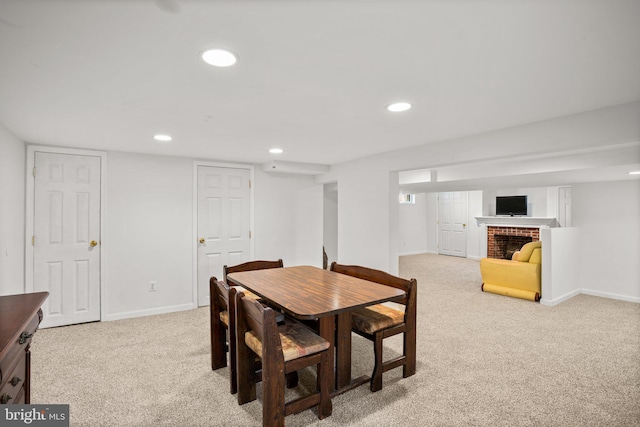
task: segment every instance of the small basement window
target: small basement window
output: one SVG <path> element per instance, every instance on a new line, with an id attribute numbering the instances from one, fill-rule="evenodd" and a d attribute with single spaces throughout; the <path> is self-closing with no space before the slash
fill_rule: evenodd
<path id="1" fill-rule="evenodd" d="M 415 194 L 400 194 L 399 197 L 399 202 L 402 204 L 415 204 Z"/>

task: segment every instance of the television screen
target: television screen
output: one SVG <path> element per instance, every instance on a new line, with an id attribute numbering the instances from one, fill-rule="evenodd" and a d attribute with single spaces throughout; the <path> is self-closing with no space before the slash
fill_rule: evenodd
<path id="1" fill-rule="evenodd" d="M 500 196 L 496 197 L 496 215 L 501 216 L 527 216 L 527 196 L 525 195 L 523 196 Z"/>

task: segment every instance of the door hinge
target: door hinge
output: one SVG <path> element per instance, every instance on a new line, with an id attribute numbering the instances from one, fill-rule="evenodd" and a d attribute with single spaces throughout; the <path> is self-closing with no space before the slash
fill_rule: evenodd
<path id="1" fill-rule="evenodd" d="M 249 188 L 252 188 L 252 181 L 250 180 L 248 181 L 249 185 Z"/>
<path id="2" fill-rule="evenodd" d="M 32 246 L 35 246 L 35 236 L 32 236 Z"/>
<path id="3" fill-rule="evenodd" d="M 249 231 L 249 239 L 253 238 L 252 237 L 252 233 L 253 232 Z"/>
<path id="4" fill-rule="evenodd" d="M 33 167 L 33 176 L 36 177 L 36 167 Z"/>

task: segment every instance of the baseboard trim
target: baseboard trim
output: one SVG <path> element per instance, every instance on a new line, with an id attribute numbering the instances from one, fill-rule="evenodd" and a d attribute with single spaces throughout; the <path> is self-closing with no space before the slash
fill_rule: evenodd
<path id="1" fill-rule="evenodd" d="M 434 251 L 414 251 L 412 252 L 407 252 L 399 253 L 398 257 L 399 256 L 418 255 L 430 254 L 428 255 L 439 255 L 439 253 Z M 465 258 L 473 260 L 478 261 L 482 259 L 480 256 L 465 256 L 467 257 L 462 257 L 460 258 Z"/>
<path id="2" fill-rule="evenodd" d="M 175 312 L 188 310 L 196 308 L 193 303 L 184 304 L 172 306 L 167 306 L 149 309 L 132 311 L 110 314 L 106 316 L 101 320 L 105 321 L 109 321 L 120 320 L 131 318 L 142 317 L 153 315 L 164 314 Z"/>
<path id="3" fill-rule="evenodd" d="M 581 293 L 587 295 L 606 298 L 619 300 L 636 303 L 640 303 L 640 297 L 633 297 L 617 294 L 605 292 L 586 289 L 581 289 Z"/>
<path id="4" fill-rule="evenodd" d="M 412 251 L 408 252 L 404 252 L 399 254 L 399 256 L 417 255 L 427 254 L 430 252 L 422 251 Z"/>
<path id="5" fill-rule="evenodd" d="M 559 304 L 571 298 L 580 294 L 581 293 L 581 289 L 577 289 L 573 291 L 572 291 L 552 300 L 547 299 L 543 298 L 539 301 L 541 305 L 550 306 L 554 306 Z"/>
<path id="6" fill-rule="evenodd" d="M 559 304 L 571 298 L 580 294 L 624 301 L 634 303 L 640 303 L 640 298 L 605 292 L 586 289 L 577 289 L 559 297 L 552 300 L 542 298 L 540 301 L 540 305 L 550 306 L 554 306 Z"/>

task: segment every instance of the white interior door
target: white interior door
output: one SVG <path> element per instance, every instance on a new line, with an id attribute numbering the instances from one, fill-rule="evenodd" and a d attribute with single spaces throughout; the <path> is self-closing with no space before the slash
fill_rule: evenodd
<path id="1" fill-rule="evenodd" d="M 95 321 L 100 320 L 100 278 L 101 164 L 101 157 L 35 152 L 34 188 L 33 291 L 48 291 L 50 295 L 43 306 L 44 319 L 40 327 L 48 327 Z"/>
<path id="2" fill-rule="evenodd" d="M 198 241 L 197 262 L 198 306 L 209 305 L 209 279 L 213 275 L 222 281 L 222 270 L 224 265 L 235 265 L 250 260 L 250 171 L 246 169 L 239 169 L 222 167 L 198 166 L 197 173 L 197 225 Z"/>
<path id="3" fill-rule="evenodd" d="M 466 223 L 468 214 L 467 201 L 467 192 L 447 192 L 443 193 L 439 193 L 438 216 L 439 216 L 438 223 L 439 249 L 440 254 L 466 257 L 467 235 L 467 225 Z"/>
<path id="4" fill-rule="evenodd" d="M 571 191 L 571 187 L 560 187 L 558 193 L 559 200 L 558 201 L 558 221 L 562 227 L 572 227 L 572 217 L 571 208 L 572 204 Z"/>

